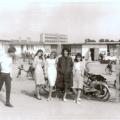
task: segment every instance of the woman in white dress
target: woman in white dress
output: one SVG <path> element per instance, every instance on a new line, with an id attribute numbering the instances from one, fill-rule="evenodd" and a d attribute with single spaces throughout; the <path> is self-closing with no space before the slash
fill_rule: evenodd
<path id="1" fill-rule="evenodd" d="M 76 100 L 75 98 L 76 103 L 79 103 L 81 91 L 83 88 L 84 73 L 85 65 L 85 61 L 82 61 L 82 57 L 80 53 L 77 53 L 75 57 L 73 71 L 73 88 L 76 94 Z"/>
<path id="2" fill-rule="evenodd" d="M 52 92 L 53 88 L 55 84 L 57 75 L 56 64 L 56 58 L 55 60 L 56 56 L 56 53 L 55 52 L 51 52 L 50 56 L 47 60 L 46 58 L 45 71 L 45 75 L 48 79 L 49 85 L 49 93 L 48 100 L 51 100 Z"/>
<path id="3" fill-rule="evenodd" d="M 35 55 L 33 63 L 33 66 L 35 70 L 34 72 L 34 76 L 36 87 L 36 95 L 37 99 L 41 100 L 41 97 L 39 91 L 40 90 L 40 86 L 43 84 L 45 84 L 44 74 L 43 70 L 44 64 L 43 51 L 42 50 L 38 50 L 36 54 Z"/>

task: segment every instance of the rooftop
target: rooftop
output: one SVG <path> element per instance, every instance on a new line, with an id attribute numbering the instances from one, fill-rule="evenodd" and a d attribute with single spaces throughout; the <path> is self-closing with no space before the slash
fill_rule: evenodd
<path id="1" fill-rule="evenodd" d="M 119 41 L 109 42 L 82 42 L 76 43 L 78 42 L 64 43 L 58 43 L 50 42 L 52 43 L 46 42 L 44 43 L 39 41 L 35 41 L 21 40 L 0 40 L 0 42 L 7 44 L 20 45 L 41 45 L 39 44 L 44 45 L 48 45 L 46 44 L 51 45 L 63 44 L 66 45 L 104 45 L 108 44 L 115 45 L 117 44 L 120 45 L 120 42 Z"/>

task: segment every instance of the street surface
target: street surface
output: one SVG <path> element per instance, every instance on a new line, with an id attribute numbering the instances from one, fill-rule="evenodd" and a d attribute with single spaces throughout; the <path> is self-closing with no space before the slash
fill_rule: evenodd
<path id="1" fill-rule="evenodd" d="M 26 73 L 24 72 L 23 72 L 21 77 L 20 78 L 16 78 L 18 70 L 18 66 L 19 64 L 19 67 L 22 62 L 22 60 L 18 60 L 14 65 L 14 75 L 12 83 L 11 103 L 15 106 L 13 108 L 9 108 L 5 106 L 4 107 L 5 99 L 5 90 L 4 86 L 0 94 L 0 120 L 81 120 L 95 120 L 102 119 L 107 120 L 111 119 L 115 120 L 116 119 L 120 119 L 120 103 L 115 101 L 115 90 L 112 86 L 114 82 L 115 78 L 116 79 L 115 73 L 114 71 L 112 75 L 107 75 L 105 72 L 105 68 L 106 64 L 101 64 L 98 62 L 91 63 L 89 64 L 90 68 L 90 72 L 96 74 L 100 74 L 104 75 L 111 86 L 110 90 L 111 94 L 110 100 L 106 102 L 102 102 L 94 100 L 82 98 L 80 105 L 73 102 L 73 100 L 68 100 L 67 102 L 63 102 L 61 99 L 53 98 L 53 100 L 52 101 L 48 101 L 46 100 L 46 96 L 42 96 L 42 100 L 37 100 L 34 96 L 35 86 L 34 81 L 30 78 L 26 77 Z M 29 68 L 28 67 L 27 63 L 24 63 L 25 70 Z"/>

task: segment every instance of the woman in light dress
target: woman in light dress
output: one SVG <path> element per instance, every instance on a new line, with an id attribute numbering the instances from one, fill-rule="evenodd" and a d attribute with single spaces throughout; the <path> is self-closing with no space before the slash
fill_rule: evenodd
<path id="1" fill-rule="evenodd" d="M 37 99 L 41 100 L 40 92 L 39 91 L 42 84 L 45 84 L 44 74 L 43 70 L 44 64 L 43 52 L 40 48 L 40 51 L 39 49 L 35 55 L 33 63 L 33 66 L 35 70 L 34 72 L 34 76 L 36 87 L 36 95 Z"/>
<path id="2" fill-rule="evenodd" d="M 81 101 L 80 96 L 81 92 L 83 88 L 84 73 L 85 65 L 85 61 L 82 61 L 82 58 L 81 53 L 77 53 L 75 57 L 73 71 L 73 90 L 75 91 L 76 95 L 75 102 L 79 104 L 80 99 Z"/>
<path id="3" fill-rule="evenodd" d="M 45 75 L 48 79 L 49 85 L 49 93 L 48 100 L 51 100 L 53 88 L 55 84 L 57 75 L 56 64 L 56 58 L 55 60 L 56 56 L 56 53 L 55 52 L 51 52 L 50 56 L 47 60 L 46 58 L 45 71 Z"/>

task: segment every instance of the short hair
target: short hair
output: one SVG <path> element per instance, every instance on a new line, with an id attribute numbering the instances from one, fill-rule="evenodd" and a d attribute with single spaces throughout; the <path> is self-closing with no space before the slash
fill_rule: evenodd
<path id="1" fill-rule="evenodd" d="M 7 52 L 10 53 L 15 53 L 16 52 L 16 48 L 14 47 L 9 47 Z"/>
<path id="2" fill-rule="evenodd" d="M 81 58 L 80 62 L 81 60 L 82 62 L 82 56 L 81 53 L 77 53 L 74 60 L 76 62 L 78 62 L 77 57 L 80 57 Z"/>
<path id="3" fill-rule="evenodd" d="M 67 48 L 63 48 L 61 53 L 63 57 L 64 55 L 64 51 L 67 51 L 69 56 L 70 54 L 70 50 Z"/>
<path id="4" fill-rule="evenodd" d="M 50 57 L 53 53 L 54 54 L 54 58 L 58 57 L 57 56 L 57 53 L 54 51 L 53 50 L 50 54 Z"/>

